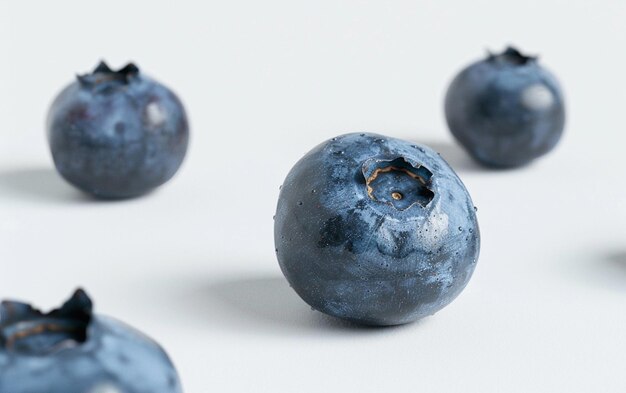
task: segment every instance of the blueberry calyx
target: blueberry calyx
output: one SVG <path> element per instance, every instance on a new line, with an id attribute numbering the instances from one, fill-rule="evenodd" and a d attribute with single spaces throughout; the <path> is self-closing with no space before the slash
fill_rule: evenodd
<path id="1" fill-rule="evenodd" d="M 0 351 L 6 350 L 31 355 L 41 355 L 53 352 L 65 347 L 79 345 L 87 340 L 87 330 L 92 318 L 92 302 L 88 295 L 81 289 L 77 289 L 71 297 L 62 306 L 47 313 L 44 313 L 28 304 L 15 301 L 3 301 L 0 305 Z"/>
<path id="2" fill-rule="evenodd" d="M 434 197 L 431 187 L 432 172 L 422 165 L 409 162 L 403 156 L 392 159 L 370 159 L 363 164 L 362 169 L 368 196 L 375 201 L 387 204 L 402 212 L 417 204 L 422 207 L 426 207 Z"/>
<path id="3" fill-rule="evenodd" d="M 78 75 L 76 76 L 81 85 L 87 87 L 93 87 L 101 85 L 119 84 L 126 85 L 132 82 L 139 73 L 139 68 L 132 62 L 116 71 L 111 69 L 103 60 L 99 63 L 90 74 Z"/>
<path id="4" fill-rule="evenodd" d="M 489 52 L 488 57 L 488 61 L 498 64 L 505 65 L 519 66 L 528 64 L 537 60 L 537 56 L 530 56 L 522 54 L 521 52 L 514 47 L 508 46 L 502 53 L 496 54 Z"/>

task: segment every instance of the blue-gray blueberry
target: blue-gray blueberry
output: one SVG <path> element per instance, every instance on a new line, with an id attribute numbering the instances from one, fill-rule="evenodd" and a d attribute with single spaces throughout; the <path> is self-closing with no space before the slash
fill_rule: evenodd
<path id="1" fill-rule="evenodd" d="M 474 270 L 479 253 L 480 239 L 475 209 L 466 188 L 450 166 L 434 151 L 428 147 L 376 134 L 346 134 L 324 142 L 313 149 L 297 162 L 287 176 L 281 188 L 275 218 L 274 234 L 277 257 L 282 271 L 292 287 L 310 306 L 324 313 L 361 324 L 374 325 L 394 325 L 406 323 L 435 313 L 456 298 L 468 282 Z"/>
<path id="2" fill-rule="evenodd" d="M 72 297 L 59 308 L 47 313 L 43 313 L 27 304 L 13 301 L 5 301 L 0 304 L 0 392 L 6 393 L 181 393 L 179 378 L 169 358 L 159 345 L 139 332 L 116 320 L 92 313 L 92 302 L 83 290 L 77 290 Z"/>
<path id="3" fill-rule="evenodd" d="M 456 138 L 477 161 L 485 166 L 502 168 L 522 166 L 552 150 L 558 142 L 563 132 L 565 121 L 565 113 L 563 95 L 558 82 L 550 72 L 540 65 L 537 58 L 524 55 L 510 47 L 500 54 L 491 54 L 485 59 L 472 64 L 460 72 L 452 82 L 448 89 L 445 100 L 445 113 L 448 125 L 452 133 Z"/>
<path id="4" fill-rule="evenodd" d="M 189 136 L 188 120 L 182 103 L 171 90 L 140 72 L 132 63 L 117 71 L 112 70 L 102 61 L 91 74 L 79 76 L 58 95 L 52 104 L 47 118 L 47 133 L 52 156 L 58 172 L 70 183 L 87 193 L 100 198 L 126 198 L 138 196 L 148 192 L 168 181 L 178 170 L 186 154 Z"/>

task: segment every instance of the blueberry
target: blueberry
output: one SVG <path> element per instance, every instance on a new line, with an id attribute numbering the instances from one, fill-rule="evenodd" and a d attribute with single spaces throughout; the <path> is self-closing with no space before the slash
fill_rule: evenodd
<path id="1" fill-rule="evenodd" d="M 486 166 L 503 168 L 522 166 L 552 150 L 562 136 L 565 120 L 565 113 L 562 93 L 558 83 L 554 76 L 539 64 L 537 58 L 526 56 L 510 46 L 502 54 L 492 55 L 465 68 L 451 83 L 445 99 L 445 114 L 451 132 L 476 160 Z"/>
<path id="2" fill-rule="evenodd" d="M 92 313 L 92 302 L 83 290 L 78 290 L 62 307 L 45 314 L 21 302 L 7 301 L 0 303 L 0 392 L 7 393 L 180 393 L 181 389 L 177 373 L 168 357 L 158 344 L 137 331 L 118 321 Z"/>
<path id="3" fill-rule="evenodd" d="M 79 76 L 56 97 L 50 109 L 47 121 L 48 140 L 56 168 L 66 180 L 81 190 L 100 198 L 128 198 L 143 194 L 165 183 L 176 173 L 184 158 L 187 148 L 189 135 L 187 118 L 183 106 L 177 96 L 169 89 L 141 73 L 135 65 L 129 64 L 116 72 L 112 70 L 102 61 L 91 74 Z"/>
<path id="4" fill-rule="evenodd" d="M 480 238 L 474 205 L 462 182 L 448 164 L 435 152 L 427 147 L 375 134 L 346 134 L 320 144 L 298 161 L 288 174 L 280 192 L 274 226 L 275 246 L 280 267 L 294 290 L 313 308 L 328 314 L 358 323 L 372 325 L 393 325 L 406 323 L 433 314 L 451 302 L 465 287 L 473 272 L 479 253 Z"/>

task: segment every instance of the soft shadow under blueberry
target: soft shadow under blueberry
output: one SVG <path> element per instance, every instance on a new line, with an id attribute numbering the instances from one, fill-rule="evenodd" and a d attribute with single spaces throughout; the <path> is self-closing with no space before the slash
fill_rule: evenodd
<path id="1" fill-rule="evenodd" d="M 626 251 L 621 251 L 623 252 L 615 252 L 608 255 L 606 259 L 607 263 L 611 264 L 615 269 L 621 270 L 624 275 L 625 279 L 626 277 Z"/>
<path id="2" fill-rule="evenodd" d="M 626 250 L 624 251 L 613 252 L 607 254 L 598 268 L 602 269 L 602 273 L 604 276 L 606 282 L 617 286 L 621 289 L 626 291 Z"/>
<path id="3" fill-rule="evenodd" d="M 577 279 L 587 284 L 591 284 L 605 289 L 626 292 L 626 250 L 622 251 L 617 251 L 609 252 L 599 256 L 591 254 L 584 255 L 573 268 L 570 264 L 568 270 L 576 274 Z"/>
<path id="4" fill-rule="evenodd" d="M 9 170 L 0 172 L 0 196 L 8 195 L 22 199 L 27 199 L 41 201 L 71 202 L 90 201 L 88 197 L 68 184 L 58 175 L 54 169 L 48 168 L 38 168 L 28 168 Z"/>
<path id="5" fill-rule="evenodd" d="M 239 317 L 253 322 L 291 327 L 308 328 L 316 325 L 336 327 L 340 322 L 320 314 L 310 309 L 288 285 L 284 278 L 267 276 L 263 277 L 249 277 L 225 279 L 214 282 L 207 286 L 207 295 L 229 307 L 232 311 L 236 311 Z"/>
<path id="6" fill-rule="evenodd" d="M 187 317 L 193 316 L 195 323 L 199 321 L 198 317 L 205 323 L 215 324 L 230 330 L 245 330 L 256 334 L 262 332 L 269 334 L 282 335 L 286 333 L 306 333 L 313 334 L 370 333 L 396 330 L 401 327 L 382 328 L 362 326 L 343 321 L 313 310 L 291 289 L 283 277 L 267 275 L 249 275 L 241 277 L 234 276 L 215 279 L 204 285 L 195 286 L 187 286 L 188 291 L 177 299 L 181 303 L 173 307 L 185 305 Z"/>

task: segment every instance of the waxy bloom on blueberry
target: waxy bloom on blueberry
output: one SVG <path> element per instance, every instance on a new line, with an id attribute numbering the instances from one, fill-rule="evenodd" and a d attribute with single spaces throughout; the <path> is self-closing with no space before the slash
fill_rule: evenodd
<path id="1" fill-rule="evenodd" d="M 427 147 L 375 134 L 348 134 L 334 138 L 317 146 L 296 163 L 287 176 L 280 192 L 274 226 L 275 246 L 280 267 L 292 287 L 309 305 L 322 312 L 358 323 L 374 325 L 393 325 L 405 323 L 433 314 L 456 298 L 468 282 L 474 270 L 479 253 L 480 238 L 474 205 L 464 185 L 449 165 L 435 152 Z"/>
<path id="2" fill-rule="evenodd" d="M 182 393 L 177 374 L 169 358 L 159 345 L 139 332 L 118 321 L 92 313 L 92 302 L 83 290 L 77 290 L 71 298 L 59 308 L 47 313 L 43 313 L 24 303 L 6 300 L 0 304 L 0 393 Z"/>
<path id="3" fill-rule="evenodd" d="M 48 138 L 53 159 L 58 172 L 69 182 L 85 192 L 101 198 L 125 198 L 137 196 L 150 191 L 169 180 L 178 170 L 186 153 L 189 135 L 188 123 L 184 108 L 177 96 L 166 87 L 141 73 L 133 63 L 117 71 L 113 71 L 103 62 L 91 74 L 80 76 L 57 96 L 50 109 L 47 122 Z"/>
<path id="4" fill-rule="evenodd" d="M 491 54 L 485 59 L 472 64 L 460 72 L 452 82 L 445 97 L 445 113 L 450 130 L 456 138 L 477 161 L 487 166 L 503 168 L 521 166 L 545 154 L 554 148 L 562 134 L 565 122 L 565 110 L 561 89 L 555 77 L 538 63 L 537 58 L 526 56 L 512 48 L 507 48 L 502 54 Z"/>

